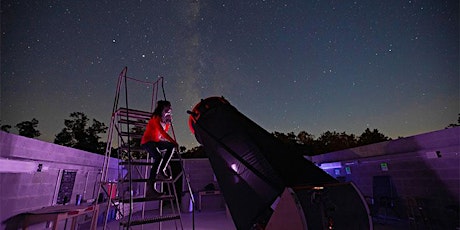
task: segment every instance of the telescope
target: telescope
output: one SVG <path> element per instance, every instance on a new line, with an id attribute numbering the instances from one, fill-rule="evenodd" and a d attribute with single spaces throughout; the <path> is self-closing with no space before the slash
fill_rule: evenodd
<path id="1" fill-rule="evenodd" d="M 237 229 L 295 229 L 309 229 L 313 230 L 324 229 L 373 229 L 372 221 L 368 207 L 361 193 L 352 182 L 341 183 L 310 161 L 296 148 L 279 140 L 240 112 L 223 97 L 209 97 L 200 101 L 189 113 L 189 126 L 197 141 L 202 145 L 211 165 L 234 223 Z"/>

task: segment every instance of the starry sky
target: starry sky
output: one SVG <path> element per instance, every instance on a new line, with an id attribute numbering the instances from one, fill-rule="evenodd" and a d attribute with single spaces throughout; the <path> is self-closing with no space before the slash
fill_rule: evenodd
<path id="1" fill-rule="evenodd" d="M 163 76 L 166 98 L 172 102 L 175 134 L 180 145 L 190 148 L 199 145 L 188 129 L 186 112 L 202 99 L 212 96 L 223 96 L 242 113 L 270 132 L 295 132 L 306 131 L 318 138 L 325 131 L 345 132 L 360 135 L 366 128 L 375 129 L 392 138 L 409 136 L 441 129 L 458 120 L 459 105 L 459 0 L 387 0 L 324 0 L 312 1 L 228 0 L 140 1 L 2 0 L 1 6 L 1 124 L 13 126 L 22 121 L 39 120 L 40 139 L 51 142 L 64 126 L 64 119 L 69 119 L 70 112 L 81 112 L 108 125 L 110 120 L 118 76 L 122 69 L 127 65 L 129 77 L 152 82 Z M 128 88 L 130 104 L 140 107 L 151 104 L 151 89 L 142 84 L 129 84 Z"/>

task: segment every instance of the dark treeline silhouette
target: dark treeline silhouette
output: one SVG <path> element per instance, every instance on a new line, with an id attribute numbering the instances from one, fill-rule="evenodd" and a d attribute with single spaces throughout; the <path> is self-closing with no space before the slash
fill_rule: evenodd
<path id="1" fill-rule="evenodd" d="M 376 129 L 371 130 L 368 127 L 361 135 L 357 136 L 353 134 L 348 134 L 345 132 L 327 131 L 323 133 L 317 138 L 310 134 L 304 131 L 300 132 L 296 136 L 293 132 L 286 134 L 274 132 L 273 135 L 287 144 L 295 146 L 302 151 L 302 154 L 312 156 L 345 149 L 366 145 L 390 140 L 392 139 L 381 133 Z"/>
<path id="2" fill-rule="evenodd" d="M 34 118 L 30 121 L 24 121 L 19 123 L 15 125 L 15 127 L 18 131 L 19 135 L 31 138 L 34 138 L 40 136 L 41 134 L 38 128 L 39 121 Z M 0 125 L 0 130 L 4 131 L 9 133 L 11 128 L 12 128 L 11 125 Z"/>
<path id="3" fill-rule="evenodd" d="M 37 129 L 39 121 L 36 119 L 34 118 L 30 121 L 24 121 L 19 123 L 15 126 L 18 130 L 19 131 L 19 135 L 24 136 L 31 138 L 37 137 L 41 135 L 40 131 L 38 130 Z"/>
<path id="4" fill-rule="evenodd" d="M 95 153 L 104 154 L 105 152 L 106 142 L 100 141 L 100 135 L 106 132 L 107 128 L 104 123 L 100 122 L 95 119 L 92 120 L 92 125 L 89 124 L 90 119 L 83 112 L 74 112 L 70 114 L 70 119 L 65 119 L 64 122 L 65 127 L 55 137 L 54 143 L 57 144 L 74 148 Z M 39 137 L 41 134 L 38 128 L 39 121 L 34 118 L 30 121 L 24 121 L 19 123 L 14 126 L 18 131 L 19 135 L 31 138 Z M 9 133 L 12 125 L 0 125 L 0 130 Z"/>
<path id="5" fill-rule="evenodd" d="M 65 127 L 55 137 L 54 143 L 57 144 L 74 148 L 95 153 L 104 154 L 105 152 L 106 142 L 100 141 L 101 137 L 99 135 L 106 132 L 107 128 L 104 123 L 100 122 L 93 118 L 91 126 L 89 123 L 89 119 L 84 113 L 80 112 L 74 112 L 70 114 L 70 119 L 65 119 L 64 122 Z"/>
<path id="6" fill-rule="evenodd" d="M 345 132 L 327 131 L 323 133 L 317 138 L 305 131 L 301 131 L 297 135 L 292 132 L 286 133 L 274 132 L 271 134 L 283 143 L 292 147 L 291 150 L 295 150 L 297 154 L 312 156 L 345 149 L 371 144 L 391 140 L 391 139 L 378 131 L 377 128 L 371 131 L 368 127 L 359 137 L 353 134 L 348 134 Z M 181 156 L 185 158 L 196 158 L 207 157 L 202 146 L 198 146 L 186 151 Z"/>
<path id="7" fill-rule="evenodd" d="M 446 128 L 451 128 L 460 126 L 460 112 L 458 115 L 457 124 L 451 123 L 453 124 L 449 124 Z"/>
<path id="8" fill-rule="evenodd" d="M 313 135 L 303 130 L 297 134 L 290 132 L 289 133 L 273 132 L 272 135 L 282 142 L 297 149 L 300 154 L 312 156 L 345 149 L 376 143 L 390 140 L 392 139 L 383 134 L 377 129 L 370 130 L 368 127 L 358 136 L 344 132 L 328 131 L 324 132 L 317 138 Z M 104 123 L 100 122 L 95 119 L 92 120 L 92 124 L 90 124 L 90 120 L 83 112 L 74 112 L 70 114 L 70 119 L 65 119 L 64 122 L 65 127 L 55 137 L 54 143 L 78 149 L 105 155 L 106 142 L 100 141 L 100 134 L 106 133 L 107 128 Z M 33 118 L 32 120 L 20 122 L 14 126 L 18 131 L 18 135 L 34 138 L 42 135 L 38 129 L 39 120 Z M 145 129 L 134 126 L 130 131 L 133 135 L 129 145 L 133 159 L 146 158 L 145 152 L 140 147 L 140 138 Z M 207 157 L 201 145 L 188 150 L 184 146 L 180 146 L 179 150 L 183 158 L 198 158 Z M 111 156 L 119 158 L 127 158 L 126 146 L 122 146 L 125 148 L 116 148 L 111 150 Z M 0 122 L 0 130 L 9 133 L 12 126 L 7 124 L 3 125 Z M 451 128 L 460 126 L 460 112 L 458 115 L 457 124 L 453 123 L 444 128 Z"/>

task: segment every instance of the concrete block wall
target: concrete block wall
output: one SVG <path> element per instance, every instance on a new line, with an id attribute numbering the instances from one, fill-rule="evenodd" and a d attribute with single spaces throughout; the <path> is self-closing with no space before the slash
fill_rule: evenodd
<path id="1" fill-rule="evenodd" d="M 409 197 L 415 197 L 423 200 L 431 220 L 435 224 L 448 226 L 452 220 L 452 215 L 458 221 L 458 209 L 456 215 L 449 207 L 458 208 L 459 199 L 460 128 L 452 128 L 401 139 L 315 156 L 310 159 L 318 165 L 325 165 L 329 163 L 339 163 L 339 167 L 324 169 L 331 175 L 347 181 L 353 181 L 364 195 L 373 197 L 373 177 L 384 175 L 391 177 L 397 193 L 401 200 L 403 216 L 405 213 L 404 200 Z M 42 171 L 38 172 L 34 170 L 26 173 L 7 173 L 0 171 L 0 221 L 19 213 L 55 204 L 58 190 L 60 173 L 64 170 L 73 170 L 77 171 L 71 202 L 75 201 L 75 194 L 82 194 L 85 199 L 96 198 L 95 190 L 104 157 L 100 155 L 61 146 L 0 131 L 0 160 L 5 159 L 19 161 L 18 167 L 43 164 Z M 218 187 L 213 171 L 208 159 L 185 159 L 184 164 L 185 172 L 188 176 L 194 193 L 203 190 L 206 185 L 213 183 Z M 210 206 L 224 207 L 223 196 L 207 197 L 203 204 L 204 209 Z M 109 180 L 116 180 L 118 176 L 117 160 L 112 158 L 109 173 Z M 386 163 L 388 170 L 382 171 L 382 163 Z M 182 192 L 187 190 L 184 182 Z M 5 166 L 0 163 L 0 169 Z"/>
<path id="2" fill-rule="evenodd" d="M 77 194 L 81 194 L 85 200 L 93 199 L 97 198 L 98 183 L 101 175 L 101 171 L 103 164 L 104 156 L 37 140 L 4 132 L 0 132 L 0 158 L 3 164 L 0 164 L 0 222 L 8 218 L 17 214 L 56 204 L 60 184 L 60 180 L 63 170 L 67 170 L 76 171 L 76 177 L 70 202 L 74 204 Z M 117 160 L 112 160 L 109 169 L 109 179 L 116 180 L 118 172 Z M 9 162 L 19 169 L 15 172 L 10 169 L 6 170 L 6 163 Z M 22 168 L 29 167 L 32 165 L 37 167 L 25 172 L 21 172 Z M 43 226 L 37 226 L 38 229 L 43 229 Z M 41 164 L 41 171 L 37 168 Z M 1 228 L 4 228 L 3 223 Z"/>
<path id="3" fill-rule="evenodd" d="M 410 207 L 408 202 L 414 199 L 418 200 L 429 218 L 432 226 L 446 229 L 458 226 L 458 211 L 460 190 L 460 128 L 451 128 L 391 141 L 314 156 L 310 159 L 321 167 L 325 167 L 324 171 L 341 180 L 354 182 L 363 194 L 368 197 L 373 197 L 373 177 L 378 176 L 390 176 L 396 193 L 398 205 L 397 210 L 402 218 L 406 218 Z"/>
<path id="4" fill-rule="evenodd" d="M 184 170 L 188 175 L 193 192 L 196 192 L 204 190 L 205 186 L 211 183 L 213 183 L 218 189 L 218 185 L 211 165 L 207 158 L 198 159 L 184 159 Z M 187 190 L 185 182 L 183 184 L 183 191 Z"/>
<path id="5" fill-rule="evenodd" d="M 60 181 L 63 170 L 69 170 L 77 172 L 70 202 L 74 204 L 77 194 L 81 194 L 85 200 L 97 199 L 97 192 L 103 164 L 104 156 L 21 136 L 0 131 L 0 162 L 12 162 L 16 168 L 32 167 L 32 170 L 19 170 L 12 172 L 0 163 L 0 223 L 8 218 L 17 214 L 41 208 L 47 206 L 56 205 Z M 214 174 L 208 159 L 185 159 L 184 166 L 189 177 L 195 195 L 210 183 L 214 183 L 218 189 Z M 203 208 L 223 209 L 225 206 L 222 195 L 207 197 L 203 199 Z M 118 160 L 111 158 L 109 166 L 108 180 L 115 182 L 118 178 Z M 153 209 L 158 207 L 156 202 L 149 202 L 146 209 Z M 142 190 L 144 185 L 135 184 L 135 194 Z M 31 229 L 44 229 L 44 223 L 36 226 L 32 226 Z M 43 167 L 39 173 L 38 170 L 40 163 Z M 141 174 L 145 174 L 145 170 L 140 170 Z M 137 179 L 141 175 L 132 175 Z M 187 190 L 183 182 L 183 191 Z M 2 230 L 5 226 L 1 224 Z"/>
<path id="6" fill-rule="evenodd" d="M 196 202 L 198 202 L 198 192 L 205 190 L 205 186 L 211 183 L 215 186 L 216 190 L 219 190 L 219 187 L 211 165 L 207 157 L 202 159 L 184 159 L 184 169 L 189 179 L 195 198 Z M 221 193 L 220 195 L 204 196 L 202 198 L 202 210 L 211 209 L 225 209 L 225 202 Z M 185 181 L 183 181 L 183 191 L 188 191 Z"/>

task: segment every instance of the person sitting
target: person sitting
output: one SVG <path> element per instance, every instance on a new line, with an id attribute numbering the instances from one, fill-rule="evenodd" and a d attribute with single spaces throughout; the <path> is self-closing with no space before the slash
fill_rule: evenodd
<path id="1" fill-rule="evenodd" d="M 170 102 L 165 100 L 159 100 L 157 105 L 147 125 L 141 140 L 141 145 L 149 154 L 154 159 L 153 165 L 150 171 L 150 175 L 147 184 L 147 196 L 158 196 L 163 194 L 156 190 L 154 185 L 156 181 L 166 180 L 171 177 L 165 172 L 173 153 L 174 149 L 178 147 L 178 144 L 168 133 L 171 123 L 172 117 L 171 111 L 172 111 Z M 159 151 L 159 150 L 166 150 L 163 157 Z"/>

